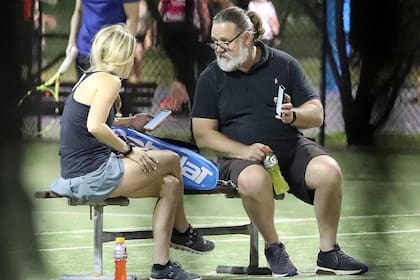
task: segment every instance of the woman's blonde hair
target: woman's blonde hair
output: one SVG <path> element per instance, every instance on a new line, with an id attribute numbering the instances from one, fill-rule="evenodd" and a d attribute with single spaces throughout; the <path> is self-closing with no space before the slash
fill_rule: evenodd
<path id="1" fill-rule="evenodd" d="M 111 73 L 121 78 L 130 71 L 133 64 L 135 54 L 136 42 L 135 37 L 129 33 L 126 25 L 122 23 L 120 24 L 110 25 L 101 29 L 95 36 L 91 49 L 90 62 L 91 66 L 89 71 L 103 71 Z M 122 106 L 121 97 L 118 95 L 114 105 L 115 105 L 117 112 L 116 116 L 121 116 L 121 108 Z"/>
<path id="2" fill-rule="evenodd" d="M 90 70 L 105 71 L 121 77 L 123 73 L 125 73 L 128 67 L 132 67 L 132 63 L 135 55 L 136 41 L 134 36 L 128 32 L 126 25 L 121 23 L 121 24 L 110 25 L 103 28 L 97 33 L 92 44 L 90 59 L 90 63 L 91 65 Z"/>

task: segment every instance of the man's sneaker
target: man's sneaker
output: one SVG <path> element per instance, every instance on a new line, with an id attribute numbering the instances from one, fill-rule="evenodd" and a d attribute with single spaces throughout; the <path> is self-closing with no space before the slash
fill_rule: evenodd
<path id="1" fill-rule="evenodd" d="M 185 233 L 180 233 L 175 230 L 173 230 L 171 239 L 170 246 L 175 249 L 187 251 L 192 253 L 201 254 L 205 254 L 211 252 L 215 248 L 215 244 L 211 241 L 204 239 L 200 233 L 195 229 L 194 230 L 190 224 L 189 227 Z"/>
<path id="2" fill-rule="evenodd" d="M 268 262 L 269 267 L 271 270 L 273 276 L 283 277 L 294 276 L 298 274 L 297 270 L 289 258 L 287 253 L 283 244 L 273 244 L 265 249 L 265 255 Z"/>
<path id="3" fill-rule="evenodd" d="M 337 243 L 332 250 L 327 252 L 320 251 L 318 255 L 317 262 L 316 273 L 318 274 L 347 275 L 362 274 L 368 271 L 368 267 L 364 264 L 345 254 L 341 249 Z"/>
<path id="4" fill-rule="evenodd" d="M 148 279 L 153 280 L 167 280 L 171 279 L 182 280 L 200 280 L 201 278 L 200 276 L 195 274 L 189 273 L 182 269 L 181 265 L 177 264 L 179 263 L 169 261 L 169 263 L 164 269 L 160 270 L 158 270 L 153 267 L 152 268 L 151 277 Z"/>

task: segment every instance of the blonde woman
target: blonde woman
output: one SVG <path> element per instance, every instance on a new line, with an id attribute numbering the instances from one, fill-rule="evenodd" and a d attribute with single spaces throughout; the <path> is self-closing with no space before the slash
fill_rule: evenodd
<path id="1" fill-rule="evenodd" d="M 174 152 L 160 150 L 150 150 L 138 147 L 132 147 L 116 136 L 110 128 L 113 123 L 129 126 L 132 118 L 114 119 L 116 108 L 120 106 L 119 92 L 121 85 L 121 79 L 127 79 L 134 61 L 136 42 L 134 36 L 130 34 L 124 24 L 106 26 L 98 32 L 93 41 L 91 56 L 91 67 L 76 84 L 66 102 L 61 121 L 60 144 L 61 176 L 51 186 L 52 191 L 64 196 L 74 197 L 80 200 L 101 202 L 110 197 L 124 196 L 132 198 L 157 197 L 153 218 L 154 256 L 151 279 L 201 279 L 198 275 L 188 273 L 169 258 L 169 246 L 197 253 L 207 253 L 214 249 L 214 243 L 206 240 L 189 224 L 184 212 L 183 199 L 183 188 L 179 158 Z"/>

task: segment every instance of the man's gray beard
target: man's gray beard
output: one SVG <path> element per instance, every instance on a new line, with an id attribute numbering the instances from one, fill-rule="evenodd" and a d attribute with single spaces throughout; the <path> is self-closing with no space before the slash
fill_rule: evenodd
<path id="1" fill-rule="evenodd" d="M 227 72 L 231 72 L 236 70 L 247 60 L 248 56 L 249 53 L 247 48 L 246 48 L 241 45 L 239 49 L 239 55 L 235 58 L 228 58 L 217 56 L 217 63 L 220 68 L 224 71 Z"/>

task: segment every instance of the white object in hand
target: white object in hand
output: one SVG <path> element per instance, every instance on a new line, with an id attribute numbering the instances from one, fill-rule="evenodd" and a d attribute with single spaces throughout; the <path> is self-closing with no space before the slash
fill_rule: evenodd
<path id="1" fill-rule="evenodd" d="M 281 108 L 283 103 L 284 93 L 285 87 L 281 84 L 280 83 L 278 90 L 277 102 L 276 107 L 276 113 L 279 115 L 281 115 Z"/>
<path id="2" fill-rule="evenodd" d="M 173 111 L 168 110 L 164 110 L 160 112 L 154 117 L 154 118 L 147 123 L 144 127 L 145 130 L 153 130 L 158 127 L 158 125 L 166 119 L 172 112 Z"/>

